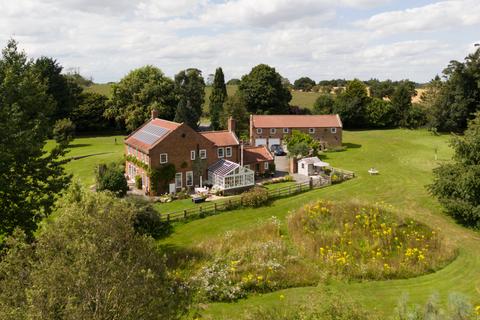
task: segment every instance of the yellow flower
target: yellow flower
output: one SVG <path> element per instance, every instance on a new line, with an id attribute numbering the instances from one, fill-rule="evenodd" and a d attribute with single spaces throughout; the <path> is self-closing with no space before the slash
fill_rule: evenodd
<path id="1" fill-rule="evenodd" d="M 282 294 L 281 293 L 279 297 L 280 299 L 281 300 L 282 300 L 286 297 Z"/>
<path id="2" fill-rule="evenodd" d="M 478 316 L 479 314 L 480 316 L 480 305 L 477 305 L 475 308 L 475 310 Z"/>
<path id="3" fill-rule="evenodd" d="M 230 271 L 234 272 L 235 270 L 236 272 L 236 268 L 232 267 L 231 266 Z"/>
<path id="4" fill-rule="evenodd" d="M 263 281 L 263 276 L 257 276 L 257 280 L 261 281 L 262 279 Z"/>

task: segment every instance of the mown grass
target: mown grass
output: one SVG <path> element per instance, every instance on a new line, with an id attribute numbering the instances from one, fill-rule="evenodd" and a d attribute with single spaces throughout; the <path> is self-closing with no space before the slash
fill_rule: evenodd
<path id="1" fill-rule="evenodd" d="M 438 292 L 443 298 L 453 291 L 461 292 L 471 297 L 475 303 L 480 303 L 480 236 L 477 232 L 466 229 L 458 225 L 443 213 L 436 200 L 429 195 L 425 186 L 431 182 L 431 170 L 441 162 L 449 161 L 452 152 L 447 143 L 450 137 L 446 135 L 435 136 L 424 130 L 415 131 L 399 129 L 396 130 L 344 132 L 344 139 L 347 151 L 328 153 L 323 158 L 336 167 L 355 171 L 356 178 L 348 182 L 282 199 L 277 200 L 267 207 L 237 210 L 176 226 L 172 235 L 162 242 L 172 247 L 186 248 L 231 230 L 243 230 L 251 228 L 261 221 L 265 221 L 274 215 L 283 222 L 289 212 L 312 200 L 325 199 L 342 201 L 356 199 L 373 202 L 382 201 L 393 205 L 401 216 L 413 218 L 435 229 L 439 229 L 447 244 L 460 248 L 457 258 L 443 269 L 430 274 L 409 279 L 395 280 L 354 282 L 332 281 L 330 287 L 340 290 L 348 291 L 356 300 L 371 309 L 390 314 L 402 293 L 408 293 L 413 303 L 423 303 L 434 292 Z M 204 312 L 206 316 L 216 319 L 229 319 L 243 310 L 261 306 L 286 307 L 279 298 L 280 294 L 289 297 L 289 307 L 294 308 L 296 302 L 300 303 L 307 299 L 319 297 L 321 290 L 314 286 L 287 289 L 265 294 L 253 296 L 235 303 L 211 303 Z M 371 177 L 367 171 L 371 167 L 376 167 L 381 174 Z M 438 160 L 435 160 L 435 149 L 437 149 Z"/>
<path id="2" fill-rule="evenodd" d="M 95 183 L 94 171 L 96 166 L 101 163 L 105 163 L 122 160 L 124 152 L 124 146 L 123 142 L 124 136 L 105 136 L 101 137 L 88 137 L 76 138 L 71 144 L 66 155 L 67 158 L 72 158 L 65 166 L 66 172 L 72 174 L 75 180 L 76 179 L 86 186 L 89 187 Z M 53 140 L 49 140 L 46 145 L 46 149 L 49 149 L 53 147 L 55 143 Z M 76 157 L 83 157 L 78 159 L 73 159 Z"/>

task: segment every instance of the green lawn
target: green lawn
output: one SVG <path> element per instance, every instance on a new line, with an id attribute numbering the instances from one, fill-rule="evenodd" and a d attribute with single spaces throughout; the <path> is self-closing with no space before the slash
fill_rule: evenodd
<path id="1" fill-rule="evenodd" d="M 274 215 L 284 220 L 290 210 L 297 208 L 307 202 L 321 198 L 341 201 L 355 199 L 366 201 L 383 201 L 394 205 L 400 215 L 413 217 L 440 231 L 448 244 L 459 248 L 459 255 L 454 261 L 443 269 L 434 273 L 410 279 L 385 281 L 355 282 L 334 282 L 329 285 L 333 288 L 347 292 L 367 307 L 390 314 L 402 293 L 407 292 L 413 302 L 422 303 L 434 292 L 439 292 L 444 302 L 449 292 L 459 292 L 469 295 L 475 303 L 480 303 L 480 234 L 459 226 L 441 212 L 439 205 L 426 191 L 425 186 L 431 182 L 431 169 L 443 161 L 448 161 L 451 156 L 451 149 L 447 146 L 448 136 L 434 136 L 426 131 L 399 130 L 344 132 L 344 138 L 348 151 L 329 153 L 324 158 L 334 166 L 355 171 L 357 176 L 354 180 L 275 201 L 270 207 L 237 210 L 176 226 L 173 234 L 162 243 L 181 248 L 188 247 L 206 239 L 220 235 L 228 230 L 245 229 Z M 253 296 L 235 303 L 216 303 L 208 305 L 204 313 L 206 318 L 221 319 L 229 319 L 249 308 L 260 306 L 293 305 L 298 302 L 314 299 L 319 290 L 316 286 L 288 289 L 268 294 Z M 366 171 L 371 167 L 376 167 L 381 173 L 377 176 L 370 176 Z M 438 148 L 438 161 L 435 161 L 435 148 Z M 281 293 L 285 296 L 285 300 L 278 299 Z"/>
<path id="2" fill-rule="evenodd" d="M 106 136 L 103 137 L 77 138 L 72 142 L 66 157 L 71 158 L 71 157 L 88 156 L 86 157 L 68 162 L 65 167 L 67 172 L 73 174 L 75 180 L 77 179 L 86 186 L 90 186 L 95 183 L 94 172 L 95 167 L 100 163 L 103 163 L 121 160 L 124 153 L 124 147 L 123 142 L 124 136 Z M 55 142 L 51 140 L 47 143 L 46 148 L 52 148 Z"/>

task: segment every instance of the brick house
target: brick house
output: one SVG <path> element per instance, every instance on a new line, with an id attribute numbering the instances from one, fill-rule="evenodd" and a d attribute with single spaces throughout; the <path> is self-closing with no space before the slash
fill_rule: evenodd
<path id="1" fill-rule="evenodd" d="M 275 169 L 274 162 L 274 158 L 270 151 L 269 151 L 265 145 L 261 146 L 250 146 L 244 148 L 244 166 L 253 170 L 254 170 L 257 175 L 262 175 Z"/>
<path id="2" fill-rule="evenodd" d="M 178 123 L 157 118 L 158 113 L 154 110 L 150 120 L 125 138 L 126 170 L 126 177 L 132 183 L 138 175 L 142 180 L 142 189 L 148 194 L 154 195 L 168 192 L 173 193 L 184 188 L 189 189 L 209 183 L 208 179 L 214 177 L 216 182 L 221 183 L 223 188 L 233 188 L 238 185 L 247 186 L 254 184 L 254 172 L 249 167 L 244 168 L 241 162 L 243 158 L 242 153 L 243 147 L 234 133 L 235 123 L 233 119 L 229 119 L 228 130 L 218 131 L 197 132 L 184 123 Z M 152 181 L 153 172 L 164 172 L 168 166 L 175 176 L 157 176 L 156 181 Z"/>
<path id="3" fill-rule="evenodd" d="M 269 147 L 276 144 L 282 145 L 286 136 L 291 134 L 294 129 L 311 135 L 321 143 L 322 148 L 336 147 L 342 145 L 342 123 L 339 115 L 250 115 L 250 144 L 256 146 L 265 145 Z"/>

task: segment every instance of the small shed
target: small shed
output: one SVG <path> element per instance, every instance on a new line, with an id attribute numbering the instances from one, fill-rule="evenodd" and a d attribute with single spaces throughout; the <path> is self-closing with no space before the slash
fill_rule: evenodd
<path id="1" fill-rule="evenodd" d="M 317 157 L 307 157 L 309 158 L 304 158 L 298 161 L 298 173 L 302 175 L 308 176 L 317 175 L 322 172 L 324 167 L 328 167 L 331 166 L 327 163 L 322 161 Z"/>
<path id="2" fill-rule="evenodd" d="M 227 190 L 246 187 L 254 185 L 255 181 L 254 175 L 254 171 L 248 168 L 243 167 L 236 163 L 225 159 L 221 159 L 212 165 L 208 169 L 208 178 L 209 182 L 214 186 L 212 187 L 222 190 Z"/>

